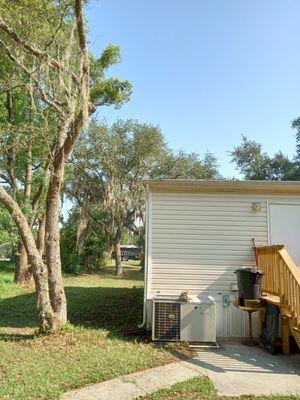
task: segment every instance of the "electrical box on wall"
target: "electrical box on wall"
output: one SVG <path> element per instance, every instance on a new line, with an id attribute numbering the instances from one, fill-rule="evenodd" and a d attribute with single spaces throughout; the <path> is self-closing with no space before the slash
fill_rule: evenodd
<path id="1" fill-rule="evenodd" d="M 199 342 L 212 343 L 216 342 L 216 322 L 215 301 L 210 297 L 204 298 L 195 298 L 191 301 L 184 301 L 161 299 L 153 299 L 153 306 L 152 339 L 158 341 L 178 341 Z"/>

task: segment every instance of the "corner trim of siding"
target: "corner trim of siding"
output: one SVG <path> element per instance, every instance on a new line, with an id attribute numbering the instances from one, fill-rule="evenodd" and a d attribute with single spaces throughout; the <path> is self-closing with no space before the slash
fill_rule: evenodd
<path id="1" fill-rule="evenodd" d="M 150 294 L 152 282 L 151 283 L 152 269 L 152 192 L 153 191 L 149 190 L 148 204 L 147 227 L 147 258 L 147 274 L 146 278 L 147 282 L 146 293 L 146 300 L 150 298 Z"/>

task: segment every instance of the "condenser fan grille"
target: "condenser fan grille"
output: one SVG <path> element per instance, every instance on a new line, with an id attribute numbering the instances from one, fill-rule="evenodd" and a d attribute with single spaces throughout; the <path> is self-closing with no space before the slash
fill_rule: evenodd
<path id="1" fill-rule="evenodd" d="M 180 303 L 170 302 L 154 302 L 154 339 L 157 340 L 167 341 L 180 340 Z"/>

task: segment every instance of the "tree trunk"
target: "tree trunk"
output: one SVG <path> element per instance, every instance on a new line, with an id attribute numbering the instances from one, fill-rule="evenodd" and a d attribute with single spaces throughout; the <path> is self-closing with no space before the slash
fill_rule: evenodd
<path id="1" fill-rule="evenodd" d="M 58 136 L 57 149 L 54 159 L 53 168 L 51 173 L 46 202 L 46 236 L 45 240 L 46 250 L 46 256 L 48 271 L 48 279 L 50 298 L 56 321 L 59 326 L 67 322 L 67 306 L 62 277 L 61 270 L 60 243 L 59 220 L 61 197 L 60 198 L 62 184 L 64 176 L 64 167 L 65 161 L 72 150 L 75 141 L 84 122 L 83 114 L 82 110 L 74 122 L 71 114 L 65 119 Z M 96 111 L 92 104 L 89 110 L 90 113 Z M 68 133 L 70 126 L 73 127 Z M 82 4 L 80 0 L 80 2 L 79 10 Z"/>
<path id="2" fill-rule="evenodd" d="M 24 190 L 24 193 L 25 201 L 29 203 L 31 194 L 31 190 L 33 174 L 32 165 L 32 142 L 30 137 L 29 140 L 27 144 L 27 157 L 26 176 L 26 182 Z"/>
<path id="3" fill-rule="evenodd" d="M 46 203 L 46 256 L 48 271 L 48 276 L 49 290 L 51 302 L 57 324 L 60 326 L 67 322 L 67 306 L 62 277 L 61 268 L 60 245 L 59 219 L 60 205 L 60 194 L 64 173 L 64 159 L 63 157 L 54 164 L 51 174 Z"/>
<path id="4" fill-rule="evenodd" d="M 50 298 L 56 321 L 59 326 L 67 323 L 67 306 L 61 271 L 60 243 L 59 220 L 61 197 L 60 197 L 64 174 L 64 169 L 65 161 L 72 150 L 75 141 L 84 122 L 84 114 L 82 110 L 77 118 L 73 120 L 74 115 L 72 113 L 65 119 L 58 135 L 57 148 L 54 158 L 53 168 L 51 173 L 46 202 L 46 236 L 45 240 L 46 248 L 46 256 L 48 271 L 48 281 Z M 95 108 L 91 106 L 89 113 L 95 112 Z M 79 1 L 79 10 L 82 5 Z M 69 131 L 71 125 L 73 128 Z"/>
<path id="5" fill-rule="evenodd" d="M 22 285 L 30 281 L 32 277 L 32 270 L 30 267 L 28 260 L 26 248 L 24 243 L 22 239 L 20 239 L 18 247 L 18 257 L 16 266 L 15 271 L 15 275 L 14 280 L 16 284 Z"/>
<path id="6" fill-rule="evenodd" d="M 26 283 L 31 281 L 32 277 L 32 269 L 29 264 L 26 250 L 25 245 L 20 238 L 18 249 L 18 259 L 15 270 L 15 283 L 22 285 Z M 24 191 L 24 196 L 25 204 L 29 205 L 31 193 L 31 189 L 33 173 L 32 168 L 32 143 L 30 138 L 27 144 L 27 157 L 26 176 L 26 180 Z M 30 226 L 32 227 L 33 221 Z"/>
<path id="7" fill-rule="evenodd" d="M 86 236 L 89 227 L 90 219 L 89 215 L 81 208 L 80 215 L 79 223 L 78 224 L 77 231 L 76 246 L 77 254 L 80 255 Z"/>
<path id="8" fill-rule="evenodd" d="M 123 274 L 122 267 L 121 246 L 120 248 L 121 238 L 121 232 L 122 232 L 120 228 L 118 228 L 117 231 L 115 238 L 114 248 L 115 252 L 115 272 L 116 276 L 121 278 Z"/>
<path id="9" fill-rule="evenodd" d="M 44 256 L 45 254 L 45 236 L 46 222 L 46 218 L 45 213 L 43 216 L 39 218 L 39 226 L 37 234 L 37 238 L 36 243 L 37 243 L 37 247 L 41 255 Z"/>
<path id="10" fill-rule="evenodd" d="M 32 237 L 33 243 L 26 241 L 26 247 L 28 254 L 28 258 L 33 269 L 33 275 L 35 283 L 37 297 L 37 301 L 39 313 L 40 325 L 40 332 L 54 332 L 58 330 L 59 326 L 56 322 L 55 316 L 52 309 L 49 294 L 47 269 L 39 252 L 35 247 L 34 238 Z"/>
<path id="11" fill-rule="evenodd" d="M 50 331 L 54 331 L 59 327 L 57 327 L 51 305 L 48 288 L 47 269 L 37 248 L 32 232 L 25 216 L 22 212 L 18 205 L 9 195 L 0 184 L 0 201 L 6 208 L 9 212 L 17 227 L 26 249 L 29 262 L 33 269 L 33 274 L 35 281 L 40 323 L 40 330 L 43 332 Z"/>

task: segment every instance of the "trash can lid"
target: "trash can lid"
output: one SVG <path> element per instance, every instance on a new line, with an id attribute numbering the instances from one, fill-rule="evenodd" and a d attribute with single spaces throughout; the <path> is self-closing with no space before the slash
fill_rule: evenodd
<path id="1" fill-rule="evenodd" d="M 248 273 L 264 275 L 264 272 L 258 269 L 251 267 L 247 267 L 249 268 L 242 268 L 238 269 L 233 273 L 244 272 Z"/>

